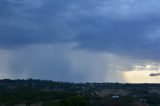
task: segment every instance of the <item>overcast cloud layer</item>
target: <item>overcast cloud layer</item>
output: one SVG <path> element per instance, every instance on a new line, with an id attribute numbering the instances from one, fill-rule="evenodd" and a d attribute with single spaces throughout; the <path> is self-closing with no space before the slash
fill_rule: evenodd
<path id="1" fill-rule="evenodd" d="M 118 71 L 125 70 L 134 64 L 144 64 L 148 62 L 154 62 L 158 64 L 160 60 L 160 11 L 159 0 L 84 0 L 86 1 L 78 0 L 0 0 L 0 57 L 4 57 L 0 60 L 1 72 L 1 79 L 6 77 L 11 78 L 39 78 L 63 81 L 118 81 L 123 82 L 124 80 L 121 75 L 119 75 Z"/>

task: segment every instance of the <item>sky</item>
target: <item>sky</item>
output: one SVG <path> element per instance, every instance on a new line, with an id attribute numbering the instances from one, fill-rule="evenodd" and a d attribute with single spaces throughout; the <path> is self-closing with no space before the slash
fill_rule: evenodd
<path id="1" fill-rule="evenodd" d="M 0 0 L 0 78 L 23 79 L 30 78 L 69 82 L 118 82 L 127 83 L 125 82 L 134 83 L 160 83 L 160 11 L 160 0 L 84 0 L 86 1 L 78 0 Z"/>

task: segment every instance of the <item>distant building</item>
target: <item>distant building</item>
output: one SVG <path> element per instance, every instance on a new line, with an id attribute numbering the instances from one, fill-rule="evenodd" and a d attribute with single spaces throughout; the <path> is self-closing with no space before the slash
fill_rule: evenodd
<path id="1" fill-rule="evenodd" d="M 114 95 L 113 97 L 112 95 L 112 99 L 116 99 L 120 97 L 118 95 Z"/>

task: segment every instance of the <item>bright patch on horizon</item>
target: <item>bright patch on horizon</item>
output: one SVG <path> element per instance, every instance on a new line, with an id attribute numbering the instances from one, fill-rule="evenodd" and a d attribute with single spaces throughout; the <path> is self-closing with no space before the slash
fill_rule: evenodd
<path id="1" fill-rule="evenodd" d="M 156 65 L 147 65 L 143 66 L 133 66 L 133 69 L 131 70 L 129 70 L 122 72 L 125 80 L 126 80 L 127 83 L 160 83 L 160 69 L 159 71 L 160 66 Z"/>

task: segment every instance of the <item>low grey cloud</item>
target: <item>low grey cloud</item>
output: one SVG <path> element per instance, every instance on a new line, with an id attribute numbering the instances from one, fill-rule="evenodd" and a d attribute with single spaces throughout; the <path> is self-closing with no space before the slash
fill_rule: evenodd
<path id="1" fill-rule="evenodd" d="M 160 76 L 160 73 L 151 73 L 150 76 L 153 77 Z"/>
<path id="2" fill-rule="evenodd" d="M 71 0 L 67 1 L 63 1 L 37 0 L 34 2 L 30 0 L 29 1 L 23 0 L 24 1 L 14 0 L 16 1 L 8 0 L 1 0 L 1 6 L 0 11 L 2 12 L 1 16 L 0 33 L 0 48 L 10 48 L 24 45 L 28 44 L 55 43 L 68 43 L 76 42 L 78 46 L 74 47 L 88 50 L 99 51 L 104 51 L 119 54 L 142 57 L 147 58 L 153 57 L 153 59 L 159 58 L 158 53 L 159 55 L 159 33 L 160 15 L 158 11 L 159 7 L 157 4 L 160 2 L 157 0 L 153 1 L 145 0 L 147 1 L 130 0 L 132 1 L 120 0 L 104 0 L 100 1 L 92 0 L 86 0 L 85 3 L 81 1 L 75 1 Z"/>

